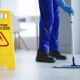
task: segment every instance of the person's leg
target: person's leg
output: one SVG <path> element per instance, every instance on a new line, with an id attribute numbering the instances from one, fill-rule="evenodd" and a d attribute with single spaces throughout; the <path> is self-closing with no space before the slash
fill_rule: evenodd
<path id="1" fill-rule="evenodd" d="M 53 4 L 55 5 L 53 5 L 54 11 L 54 22 L 52 28 L 52 30 L 50 38 L 50 52 L 49 52 L 51 56 L 55 57 L 57 59 L 65 60 L 66 58 L 67 57 L 60 54 L 58 46 L 59 42 L 58 38 L 59 34 L 59 29 L 60 23 L 59 10 L 59 6 L 57 5 L 55 0 L 54 0 Z"/>
<path id="2" fill-rule="evenodd" d="M 53 2 L 54 6 L 53 4 L 54 12 L 54 22 L 52 27 L 52 31 L 50 37 L 50 50 L 53 51 L 58 51 L 58 41 L 59 43 L 58 39 L 59 31 L 60 19 L 59 15 L 60 11 L 59 13 L 59 7 L 54 0 Z"/>
<path id="3" fill-rule="evenodd" d="M 39 48 L 37 54 L 36 61 L 49 62 L 55 62 L 55 60 L 51 57 L 49 57 L 48 52 L 49 45 L 50 35 L 51 31 L 54 18 L 53 9 L 53 0 L 39 0 L 40 16 L 40 20 L 39 27 Z"/>
<path id="4" fill-rule="evenodd" d="M 40 16 L 40 20 L 39 27 L 39 51 L 48 52 L 49 45 L 50 35 L 51 30 L 53 22 L 54 17 L 53 12 L 53 6 L 52 1 L 54 0 L 39 0 Z M 45 29 L 46 27 L 46 31 Z"/>

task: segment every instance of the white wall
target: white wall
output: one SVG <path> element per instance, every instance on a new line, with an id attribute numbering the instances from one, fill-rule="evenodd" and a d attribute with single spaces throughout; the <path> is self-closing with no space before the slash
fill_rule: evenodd
<path id="1" fill-rule="evenodd" d="M 18 13 L 18 0 L 1 0 L 0 3 L 1 1 L 0 5 L 1 3 L 0 8 L 1 9 L 6 9 L 11 10 L 17 17 Z"/>
<path id="2" fill-rule="evenodd" d="M 70 26 L 71 17 L 61 9 L 60 10 L 60 21 L 61 19 L 60 24 L 60 30 L 59 34 L 60 32 L 59 37 L 59 47 L 61 52 L 66 53 L 71 53 L 71 42 L 72 44 L 71 37 L 71 24 Z M 70 7 L 71 3 L 71 0 L 65 0 L 68 6 L 69 5 Z"/>
<path id="3" fill-rule="evenodd" d="M 74 45 L 75 49 L 74 49 L 76 54 L 79 53 L 80 53 L 80 0 L 72 0 L 72 6 L 74 7 L 75 13 L 74 17 L 72 17 L 73 23 L 72 27 L 73 29 L 74 41 Z"/>

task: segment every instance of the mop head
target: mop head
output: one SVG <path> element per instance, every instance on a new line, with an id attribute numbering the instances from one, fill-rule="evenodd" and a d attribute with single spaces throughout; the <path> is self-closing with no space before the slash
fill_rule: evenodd
<path id="1" fill-rule="evenodd" d="M 53 65 L 53 68 L 80 68 L 80 65 Z"/>

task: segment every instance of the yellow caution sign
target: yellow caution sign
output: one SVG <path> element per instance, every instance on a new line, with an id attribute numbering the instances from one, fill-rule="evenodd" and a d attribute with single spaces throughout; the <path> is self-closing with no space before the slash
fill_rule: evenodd
<path id="1" fill-rule="evenodd" d="M 13 33 L 12 24 L 12 15 L 11 11 L 4 10 L 0 10 L 0 66 L 6 66 L 7 68 L 13 70 L 11 69 L 15 69 L 15 63 L 16 65 L 15 58 L 14 45 Z"/>
<path id="2" fill-rule="evenodd" d="M 9 44 L 9 43 L 6 38 L 2 32 L 0 32 L 0 46 L 8 46 Z"/>

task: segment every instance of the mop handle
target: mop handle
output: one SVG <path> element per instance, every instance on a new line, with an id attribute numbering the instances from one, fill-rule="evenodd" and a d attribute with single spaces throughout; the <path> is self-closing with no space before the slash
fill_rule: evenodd
<path id="1" fill-rule="evenodd" d="M 77 65 L 75 63 L 75 54 L 74 41 L 74 30 L 72 24 L 73 22 L 71 20 L 70 25 L 71 23 L 71 28 L 72 32 L 71 30 L 72 34 L 72 66 L 73 66 Z"/>
<path id="2" fill-rule="evenodd" d="M 71 30 L 72 34 L 72 52 L 74 59 L 75 57 L 75 53 L 74 42 L 74 30 L 72 26 L 73 22 L 72 21 L 70 22 L 71 26 L 72 30 L 71 28 L 72 32 Z"/>

